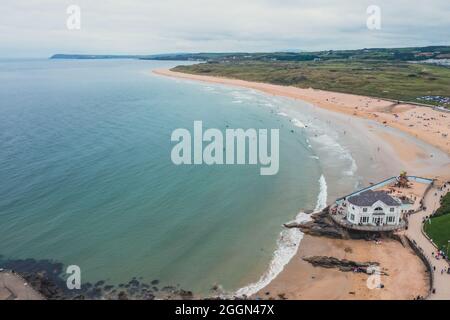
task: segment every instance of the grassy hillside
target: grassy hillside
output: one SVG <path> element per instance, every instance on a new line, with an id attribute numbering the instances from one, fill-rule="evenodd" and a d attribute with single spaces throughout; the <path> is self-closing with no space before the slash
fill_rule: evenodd
<path id="1" fill-rule="evenodd" d="M 143 59 L 162 60 L 223 61 L 300 61 L 327 60 L 374 60 L 407 61 L 420 61 L 428 59 L 441 59 L 450 58 L 450 46 L 429 46 L 427 47 L 393 48 L 376 48 L 352 50 L 329 50 L 309 52 L 261 52 L 251 53 L 245 52 L 223 53 L 184 53 L 157 55 L 143 58 Z"/>
<path id="2" fill-rule="evenodd" d="M 304 88 L 312 88 L 380 97 L 406 101 L 425 102 L 418 99 L 423 96 L 437 96 L 450 97 L 450 68 L 436 65 L 411 63 L 399 61 L 377 60 L 357 61 L 349 60 L 305 61 L 301 62 L 285 61 L 214 61 L 188 66 L 178 66 L 173 70 L 187 73 L 218 76 L 283 85 L 289 85 Z M 428 103 L 450 107 L 449 103 L 442 103 L 442 101 L 425 101 Z"/>

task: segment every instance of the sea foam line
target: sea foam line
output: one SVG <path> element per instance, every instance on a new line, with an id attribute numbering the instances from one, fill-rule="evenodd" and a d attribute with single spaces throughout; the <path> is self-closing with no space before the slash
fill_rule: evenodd
<path id="1" fill-rule="evenodd" d="M 268 269 L 257 282 L 248 285 L 236 291 L 234 296 L 241 297 L 245 295 L 248 297 L 255 294 L 266 286 L 282 272 L 284 268 L 295 255 L 297 252 L 301 241 L 304 235 L 298 228 L 283 228 L 277 241 L 277 248 L 274 253 Z M 319 180 L 320 189 L 317 200 L 316 206 L 314 212 L 318 212 L 324 209 L 327 204 L 327 186 L 325 178 L 322 174 Z M 297 223 L 304 223 L 311 220 L 311 216 L 303 212 L 299 212 L 294 220 Z"/>
<path id="2" fill-rule="evenodd" d="M 306 125 L 302 122 L 296 118 L 292 118 L 291 121 L 294 125 L 300 128 L 306 128 Z"/>

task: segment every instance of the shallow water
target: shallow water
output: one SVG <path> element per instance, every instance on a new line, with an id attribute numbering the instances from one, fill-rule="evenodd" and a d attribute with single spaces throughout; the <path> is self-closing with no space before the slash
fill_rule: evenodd
<path id="1" fill-rule="evenodd" d="M 81 266 L 83 281 L 107 280 L 112 283 L 119 283 L 138 276 L 148 281 L 159 279 L 162 284 L 176 285 L 205 294 L 213 284 L 221 284 L 225 290 L 235 290 L 257 279 L 267 269 L 276 248 L 281 224 L 294 218 L 301 209 L 314 209 L 319 191 L 320 166 L 307 144 L 305 134 L 287 119 L 276 115 L 274 109 L 285 101 L 247 90 L 175 80 L 151 74 L 150 69 L 172 66 L 179 63 L 117 60 L 112 61 L 14 60 L 0 62 L 0 220 L 0 254 L 9 259 L 25 258 L 48 259 Z M 170 133 L 177 128 L 192 128 L 193 120 L 203 120 L 204 126 L 216 128 L 280 128 L 280 170 L 277 176 L 260 176 L 258 166 L 174 166 L 170 160 Z"/>

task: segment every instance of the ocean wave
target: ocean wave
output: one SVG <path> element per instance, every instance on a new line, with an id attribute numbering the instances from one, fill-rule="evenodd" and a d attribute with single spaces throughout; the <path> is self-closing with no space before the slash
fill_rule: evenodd
<path id="1" fill-rule="evenodd" d="M 283 112 L 279 112 L 276 114 L 284 117 L 288 117 L 289 116 L 285 113 Z"/>
<path id="2" fill-rule="evenodd" d="M 302 128 L 306 128 L 306 125 L 304 123 L 299 120 L 295 118 L 292 118 L 291 121 L 295 126 Z"/>
<path id="3" fill-rule="evenodd" d="M 266 286 L 282 272 L 284 268 L 295 255 L 297 252 L 304 235 L 298 228 L 283 228 L 277 241 L 277 248 L 274 253 L 268 269 L 257 282 L 251 284 L 237 290 L 234 296 L 241 297 L 245 295 L 248 297 L 255 294 Z M 327 204 L 327 186 L 325 178 L 322 174 L 319 180 L 320 189 L 314 212 L 318 212 L 324 209 Z M 294 220 L 297 223 L 304 223 L 311 220 L 311 215 L 303 212 L 299 212 Z"/>
<path id="4" fill-rule="evenodd" d="M 316 143 L 320 144 L 331 160 L 332 159 L 339 159 L 345 161 L 345 166 L 349 168 L 343 171 L 343 173 L 348 176 L 353 176 L 356 172 L 358 168 L 355 160 L 349 151 L 328 134 L 322 134 L 312 138 Z"/>
<path id="5" fill-rule="evenodd" d="M 317 200 L 316 206 L 314 210 L 314 212 L 319 212 L 324 209 L 327 205 L 327 199 L 328 195 L 327 190 L 327 184 L 324 175 L 321 175 L 319 182 L 320 189 L 319 194 Z"/>

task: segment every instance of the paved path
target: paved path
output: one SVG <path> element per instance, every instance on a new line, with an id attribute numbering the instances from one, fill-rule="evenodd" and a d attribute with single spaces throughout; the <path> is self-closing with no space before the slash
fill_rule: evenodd
<path id="1" fill-rule="evenodd" d="M 437 251 L 436 247 L 424 236 L 422 232 L 423 218 L 432 214 L 440 205 L 440 196 L 449 191 L 449 185 L 445 190 L 441 191 L 433 187 L 427 194 L 424 200 L 424 204 L 427 209 L 411 215 L 409 216 L 409 226 L 406 235 L 411 239 L 415 241 L 420 248 L 422 248 L 425 255 L 436 269 L 434 272 L 434 288 L 436 292 L 429 297 L 429 299 L 443 299 L 450 300 L 450 274 L 445 273 L 441 276 L 441 270 L 443 269 L 447 270 L 449 266 L 447 262 L 442 259 L 438 260 L 432 256 L 433 251 L 435 254 Z"/>
<path id="2" fill-rule="evenodd" d="M 0 300 L 42 300 L 43 298 L 40 294 L 28 285 L 23 278 L 15 274 L 8 271 L 0 271 Z"/>

